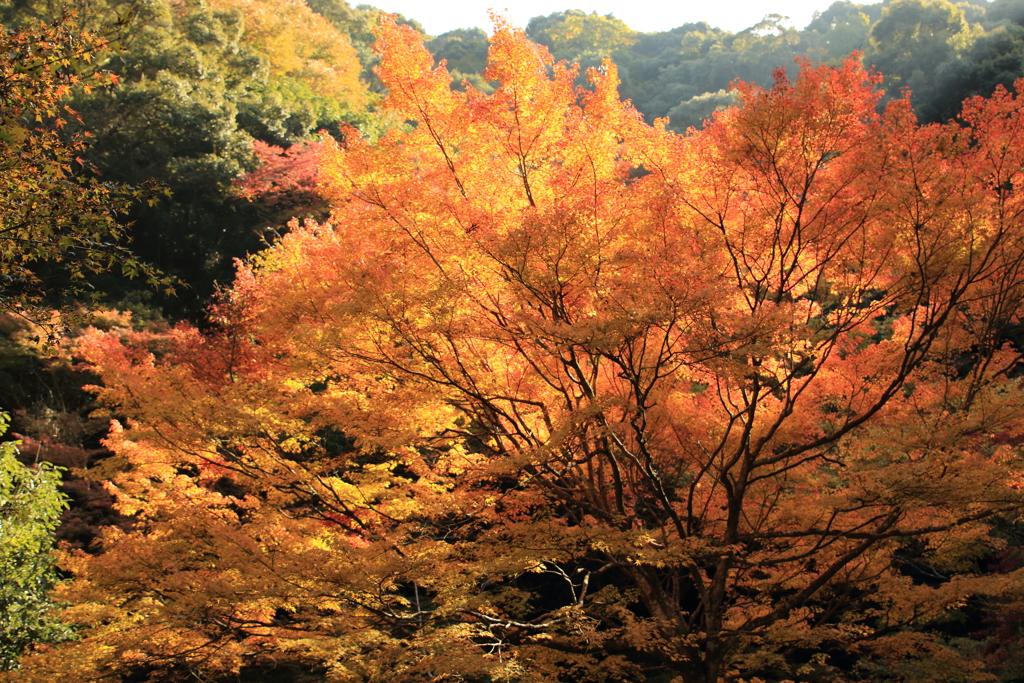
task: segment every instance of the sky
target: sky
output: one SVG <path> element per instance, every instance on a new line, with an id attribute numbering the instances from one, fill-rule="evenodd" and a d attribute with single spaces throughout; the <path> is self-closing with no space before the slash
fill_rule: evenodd
<path id="1" fill-rule="evenodd" d="M 554 4 L 549 0 L 386 0 L 363 0 L 386 11 L 400 13 L 419 22 L 430 35 L 438 35 L 454 29 L 478 26 L 490 32 L 488 8 L 503 9 L 514 25 L 525 27 L 530 18 L 566 9 L 578 9 L 603 15 L 612 13 L 635 30 L 643 32 L 664 31 L 689 22 L 705 21 L 710 24 L 736 33 L 755 24 L 769 12 L 790 17 L 792 26 L 802 29 L 810 22 L 815 11 L 824 11 L 834 0 L 714 0 L 701 2 L 692 0 L 670 0 L 664 4 L 649 0 L 567 0 L 566 5 Z"/>

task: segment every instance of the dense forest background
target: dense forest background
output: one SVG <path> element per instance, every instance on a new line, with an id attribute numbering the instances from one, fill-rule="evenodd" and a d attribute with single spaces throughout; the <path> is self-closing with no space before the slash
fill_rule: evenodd
<path id="1" fill-rule="evenodd" d="M 82 118 L 70 125 L 92 136 L 86 159 L 104 181 L 138 187 L 154 180 L 160 185 L 159 201 L 137 203 L 122 219 L 132 225 L 133 252 L 178 282 L 173 296 L 109 274 L 93 280 L 108 307 L 132 313 L 131 325 L 161 330 L 181 319 L 206 327 L 208 308 L 219 289 L 231 283 L 237 263 L 287 232 L 292 217 L 322 219 L 330 209 L 316 193 L 315 162 L 319 130 L 343 141 L 348 134 L 374 140 L 395 123 L 380 107 L 384 91 L 375 73 L 374 30 L 380 11 L 369 5 L 352 6 L 341 0 L 82 0 L 74 5 L 84 28 L 109 38 L 112 47 L 92 67 L 113 75 L 111 85 L 74 92 L 68 103 Z M 738 100 L 729 84 L 743 80 L 769 87 L 778 68 L 795 72 L 798 59 L 838 66 L 856 50 L 865 65 L 883 74 L 884 102 L 909 88 L 921 123 L 942 123 L 958 116 L 963 99 L 1013 85 L 1024 73 L 1024 0 L 952 3 L 945 0 L 900 0 L 866 5 L 840 0 L 800 29 L 776 14 L 737 34 L 698 21 L 657 33 L 639 33 L 614 17 L 569 10 L 531 19 L 525 33 L 559 59 L 580 64 L 582 73 L 609 55 L 619 68 L 620 92 L 649 121 L 666 117 L 669 129 L 682 133 Z M 65 491 L 73 500 L 57 538 L 90 552 L 102 525 L 130 526 L 130 520 L 112 510 L 109 496 L 97 483 L 120 466 L 100 444 L 109 419 L 91 416 L 94 398 L 80 387 L 91 380 L 19 320 L 0 318 L 0 410 L 12 413 L 12 431 L 22 437 L 31 456 L 75 469 L 66 477 Z M 982 632 L 989 669 L 1006 681 L 1024 680 L 1024 663 L 1015 647 L 1024 618 L 1015 604 L 984 609 L 972 604 L 948 629 L 953 638 Z M 456 81 L 489 93 L 494 88 L 485 75 L 489 36 L 479 27 L 422 37 L 437 61 L 444 60 Z M 52 0 L 15 0 L 0 5 L 0 23 L 10 28 L 38 19 L 53 20 L 65 6 Z M 1022 542 L 1015 527 L 1005 529 L 1010 549 L 987 560 L 1017 567 Z M 113 314 L 92 320 L 97 327 L 123 325 L 125 320 Z M 397 20 L 423 34 L 413 16 Z"/>

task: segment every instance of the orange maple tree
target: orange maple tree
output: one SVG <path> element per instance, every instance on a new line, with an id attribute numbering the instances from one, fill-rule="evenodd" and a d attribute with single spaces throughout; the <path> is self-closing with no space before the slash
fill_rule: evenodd
<path id="1" fill-rule="evenodd" d="M 335 209 L 330 223 L 299 225 L 240 269 L 234 286 L 211 312 L 217 330 L 89 335 L 79 350 L 102 378 L 101 399 L 133 418 L 108 438 L 123 467 L 111 484 L 122 513 L 137 515 L 133 532 L 109 531 L 100 556 L 68 556 L 67 619 L 82 624 L 83 639 L 26 660 L 25 681 L 90 671 L 140 680 L 219 679 L 286 668 L 318 680 L 663 681 L 854 680 L 990 680 L 979 663 L 926 628 L 968 600 L 1019 592 L 1020 571 L 987 574 L 977 562 L 1002 546 L 993 522 L 1016 520 L 1022 505 L 1020 352 L 1006 341 L 1020 320 L 1024 284 L 1024 104 L 1005 91 L 966 103 L 962 123 L 919 128 L 905 98 L 878 112 L 878 79 L 851 59 L 838 69 L 802 63 L 795 83 L 779 72 L 772 90 L 739 84 L 740 104 L 684 136 L 647 124 L 617 95 L 616 68 L 608 61 L 579 89 L 576 71 L 499 20 L 485 78 L 499 84 L 493 94 L 455 91 L 412 31 L 385 20 L 378 43 L 387 107 L 405 122 L 371 145 L 353 131 L 321 152 L 321 190 Z"/>

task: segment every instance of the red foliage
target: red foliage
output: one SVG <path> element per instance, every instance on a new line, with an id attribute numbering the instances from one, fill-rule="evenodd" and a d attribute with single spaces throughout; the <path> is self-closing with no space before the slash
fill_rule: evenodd
<path id="1" fill-rule="evenodd" d="M 321 142 L 309 140 L 292 145 L 286 150 L 255 139 L 252 148 L 260 163 L 259 168 L 236 180 L 234 184 L 240 196 L 262 205 L 264 220 L 268 223 L 282 225 L 295 215 L 323 216 L 329 208 L 318 192 L 318 159 L 322 146 Z"/>

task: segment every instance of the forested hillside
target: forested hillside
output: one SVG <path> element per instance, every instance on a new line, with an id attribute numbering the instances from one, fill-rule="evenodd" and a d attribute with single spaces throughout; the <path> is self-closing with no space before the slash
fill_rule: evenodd
<path id="1" fill-rule="evenodd" d="M 884 88 L 894 97 L 905 87 L 913 90 L 915 110 L 924 122 L 944 121 L 957 114 L 965 97 L 990 94 L 999 83 L 1009 88 L 1024 68 L 1024 5 L 1017 0 L 951 3 L 944 0 L 901 0 L 865 5 L 843 0 L 836 2 L 804 28 L 793 27 L 783 16 L 768 14 L 762 22 L 736 34 L 702 23 L 687 24 L 661 33 L 638 33 L 616 18 L 570 10 L 532 19 L 526 30 L 531 39 L 548 47 L 556 58 L 580 63 L 584 68 L 598 65 L 602 57 L 610 54 L 621 72 L 622 92 L 649 120 L 668 116 L 675 131 L 698 125 L 715 109 L 735 102 L 727 89 L 735 79 L 769 85 L 775 67 L 791 68 L 795 58 L 805 57 L 815 62 L 838 64 L 856 50 L 863 52 L 865 66 L 877 68 L 885 77 Z M 448 59 L 455 76 L 467 75 L 479 87 L 475 75 L 483 71 L 487 35 L 482 31 L 456 31 L 427 42 L 434 54 Z"/>
<path id="2" fill-rule="evenodd" d="M 115 76 L 118 86 L 77 93 L 70 101 L 93 140 L 88 157 L 106 180 L 133 183 L 152 178 L 164 184 L 171 196 L 155 205 L 137 205 L 131 214 L 135 248 L 139 256 L 186 283 L 175 298 L 161 301 L 171 315 L 199 314 L 216 280 L 225 282 L 231 278 L 232 260 L 261 248 L 261 217 L 255 206 L 233 197 L 232 182 L 257 166 L 252 141 L 287 146 L 344 122 L 358 124 L 372 134 L 378 121 L 369 111 L 375 96 L 368 90 L 358 49 L 367 45 L 354 43 L 372 20 L 356 12 L 336 19 L 343 31 L 299 0 L 215 0 L 211 2 L 177 2 L 158 0 L 142 2 L 92 2 L 83 4 L 78 14 L 83 26 L 110 38 L 114 42 L 97 67 Z M 0 18 L 9 26 L 36 17 L 52 19 L 62 11 L 59 3 L 16 2 L 0 7 Z"/>
<path id="3" fill-rule="evenodd" d="M 700 23 L 640 34 L 616 18 L 567 9 L 528 22 L 426 36 L 417 21 L 337 0 L 83 0 L 71 7 L 47 0 L 0 3 L 0 430 L 0 530 L 0 682 L 107 680 L 116 683 L 429 683 L 1012 683 L 1024 681 L 1024 106 L 1024 0 L 837 2 L 802 29 L 775 15 L 737 34 Z"/>

